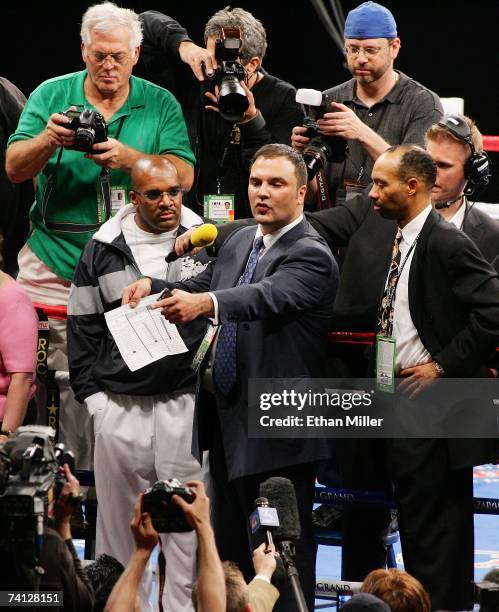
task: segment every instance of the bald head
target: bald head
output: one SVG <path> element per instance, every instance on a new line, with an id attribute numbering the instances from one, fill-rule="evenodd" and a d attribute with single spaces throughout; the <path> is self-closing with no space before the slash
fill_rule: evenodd
<path id="1" fill-rule="evenodd" d="M 140 189 L 137 185 L 138 183 L 142 183 L 150 178 L 165 175 L 176 177 L 177 182 L 179 181 L 177 171 L 173 163 L 166 158 L 161 156 L 149 156 L 138 159 L 132 167 L 131 174 L 132 189 Z"/>
<path id="2" fill-rule="evenodd" d="M 183 189 L 180 184 L 176 168 L 169 160 L 160 156 L 150 156 L 139 159 L 133 166 L 131 173 L 132 189 L 130 193 L 130 199 L 136 210 L 135 221 L 142 230 L 153 233 L 161 233 L 175 229 L 179 225 L 180 221 Z"/>

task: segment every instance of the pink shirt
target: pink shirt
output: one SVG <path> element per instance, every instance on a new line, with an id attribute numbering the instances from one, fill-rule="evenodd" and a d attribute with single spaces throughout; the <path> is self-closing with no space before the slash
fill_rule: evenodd
<path id="1" fill-rule="evenodd" d="M 38 318 L 31 301 L 25 290 L 13 280 L 0 287 L 0 420 L 3 420 L 6 398 L 10 382 L 10 373 L 23 372 L 33 372 L 33 384 L 35 379 L 38 326 Z M 34 383 L 31 388 L 30 399 L 35 391 Z"/>

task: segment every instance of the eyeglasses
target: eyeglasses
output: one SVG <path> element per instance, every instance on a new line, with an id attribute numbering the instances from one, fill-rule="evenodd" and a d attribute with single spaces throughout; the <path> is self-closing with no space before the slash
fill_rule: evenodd
<path id="1" fill-rule="evenodd" d="M 181 187 L 173 187 L 165 191 L 155 190 L 150 190 L 143 192 L 132 190 L 136 193 L 142 196 L 149 202 L 153 204 L 157 204 L 162 200 L 165 195 L 170 199 L 175 199 L 182 195 L 186 191 Z"/>
<path id="2" fill-rule="evenodd" d="M 347 55 L 351 57 L 358 57 L 361 53 L 367 59 L 375 57 L 381 51 L 382 47 L 359 47 L 351 45 L 347 45 L 345 48 Z"/>
<path id="3" fill-rule="evenodd" d="M 129 57 L 129 54 L 125 52 L 108 53 L 94 52 L 88 52 L 88 55 L 92 57 L 93 60 L 96 64 L 101 65 L 107 60 L 111 61 L 115 64 L 124 64 Z"/>

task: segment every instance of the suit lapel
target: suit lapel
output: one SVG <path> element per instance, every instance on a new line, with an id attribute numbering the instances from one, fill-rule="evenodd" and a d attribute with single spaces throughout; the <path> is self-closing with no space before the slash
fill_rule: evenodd
<path id="1" fill-rule="evenodd" d="M 463 224 L 463 230 L 476 244 L 480 244 L 482 236 L 484 229 L 481 220 L 474 214 L 474 210 L 469 208 L 468 203 L 465 204 L 467 208 Z"/>
<path id="2" fill-rule="evenodd" d="M 409 273 L 408 286 L 409 310 L 414 324 L 418 331 L 422 329 L 424 308 L 422 307 L 424 303 L 424 289 L 425 285 L 424 281 L 426 254 L 428 238 L 435 225 L 438 221 L 438 214 L 433 209 L 428 216 L 424 224 L 418 239 L 414 252 Z"/>
<path id="3" fill-rule="evenodd" d="M 304 235 L 305 231 L 308 226 L 308 221 L 304 220 L 287 232 L 278 240 L 273 245 L 270 250 L 259 259 L 253 278 L 252 283 L 257 282 L 266 276 L 269 268 L 276 259 L 288 252 L 295 242 Z"/>
<path id="4" fill-rule="evenodd" d="M 236 232 L 235 236 L 237 243 L 233 250 L 232 257 L 235 262 L 235 265 L 224 266 L 222 280 L 223 278 L 223 287 L 228 288 L 235 287 L 238 283 L 243 273 L 253 246 L 254 239 L 256 234 L 257 226 L 245 230 Z"/>

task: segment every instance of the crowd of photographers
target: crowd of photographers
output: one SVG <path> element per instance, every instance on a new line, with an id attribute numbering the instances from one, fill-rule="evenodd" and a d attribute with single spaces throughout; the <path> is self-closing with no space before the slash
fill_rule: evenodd
<path id="1" fill-rule="evenodd" d="M 9 332 L 0 338 L 0 555 L 12 561 L 1 577 L 2 590 L 62 593 L 65 602 L 46 601 L 66 610 L 147 610 L 152 604 L 166 610 L 303 612 L 314 605 L 316 550 L 310 516 L 318 461 L 339 458 L 342 484 L 352 488 L 387 487 L 385 477 L 395 484 L 406 565 L 416 577 L 397 570 L 371 570 L 384 566 L 386 551 L 379 534 L 388 526 L 385 510 L 345 509 L 342 577 L 363 582 L 362 590 L 344 608 L 403 611 L 471 610 L 473 535 L 470 485 L 472 464 L 498 459 L 498 447 L 489 439 L 454 465 L 438 440 L 430 450 L 403 445 L 391 451 L 397 465 L 419 458 L 412 480 L 392 466 L 379 476 L 380 445 L 350 439 L 336 449 L 327 440 L 250 440 L 247 435 L 248 399 L 247 378 L 364 376 L 371 363 L 362 347 L 327 348 L 326 331 L 379 331 L 380 320 L 391 329 L 396 312 L 415 318 L 410 295 L 412 278 L 401 283 L 410 294 L 402 305 L 386 291 L 393 279 L 395 287 L 416 243 L 427 241 L 421 225 L 396 277 L 410 207 L 447 221 L 476 244 L 445 252 L 449 270 L 431 272 L 458 314 L 450 335 L 469 334 L 452 356 L 432 336 L 433 348 L 414 368 L 399 365 L 414 390 L 436 377 L 472 375 L 497 377 L 498 365 L 491 347 L 499 344 L 494 302 L 499 264 L 499 225 L 473 205 L 490 180 L 490 165 L 476 124 L 465 116 L 444 116 L 439 96 L 393 67 L 401 47 L 393 14 L 377 3 L 365 2 L 348 14 L 344 30 L 346 62 L 353 78 L 324 92 L 300 90 L 263 70 L 267 32 L 252 14 L 238 7 L 219 10 L 207 21 L 202 48 L 174 18 L 153 10 L 140 15 L 107 2 L 90 7 L 82 17 L 81 44 L 84 70 L 46 80 L 26 100 L 10 82 L 0 79 L 0 110 L 5 120 L 1 193 L 13 208 L 0 227 L 5 237 L 5 272 L 0 271 L 0 322 Z M 104 314 L 124 304 L 135 305 L 151 291 L 163 291 L 156 307 L 178 328 L 186 350 L 132 371 L 109 331 Z M 71 518 L 82 499 L 75 469 L 94 469 L 98 506 L 95 564 L 82 568 L 72 543 Z M 440 537 L 410 495 L 422 491 L 430 504 L 449 510 L 440 563 L 433 570 L 423 559 Z M 210 251 L 192 249 L 215 241 L 203 233 L 205 219 L 219 223 L 219 238 Z M 38 319 L 31 303 L 49 310 L 67 306 L 67 318 Z M 21 424 L 46 421 L 57 426 L 65 446 L 53 446 L 53 431 Z M 156 603 L 151 604 L 151 553 L 158 547 Z M 396 164 L 400 179 L 395 189 L 385 178 L 386 164 Z M 36 187 L 26 244 L 26 198 L 32 198 L 31 181 Z M 366 193 L 383 217 L 399 223 L 383 230 Z M 406 347 L 417 340 L 423 353 L 427 343 L 418 326 Z M 464 560 L 454 554 L 459 529 Z M 148 81 L 131 74 L 138 61 Z M 418 175 L 403 193 L 404 176 Z M 426 476 L 432 471 L 435 483 L 430 489 Z M 452 482 L 463 494 L 446 490 Z"/>

